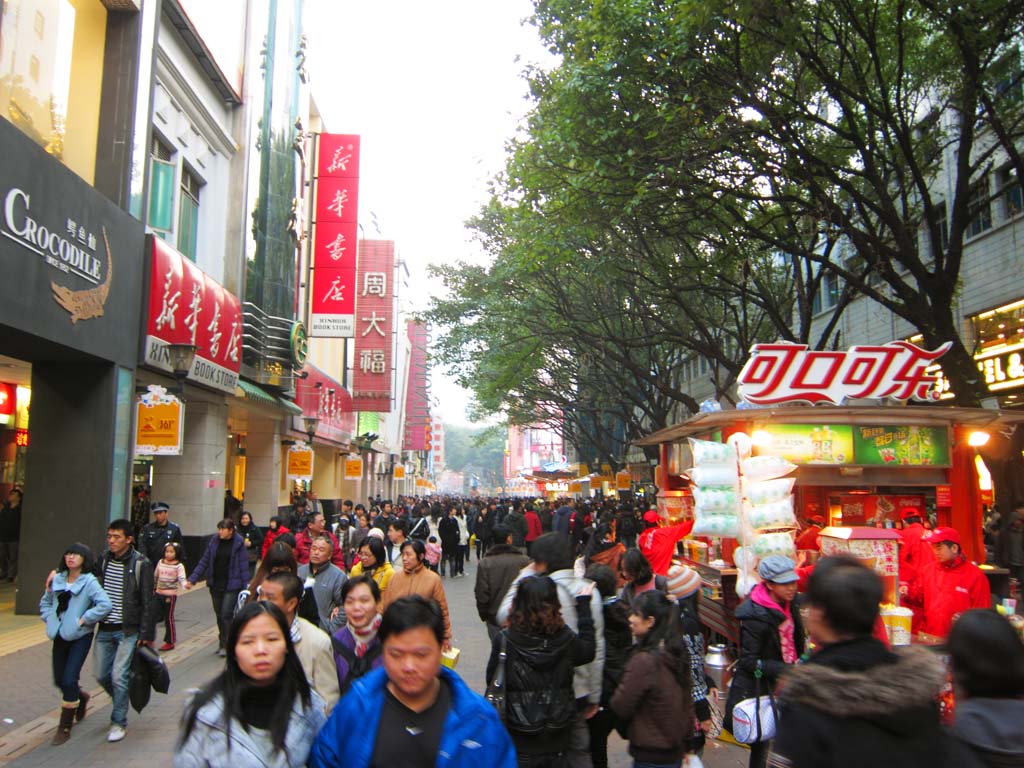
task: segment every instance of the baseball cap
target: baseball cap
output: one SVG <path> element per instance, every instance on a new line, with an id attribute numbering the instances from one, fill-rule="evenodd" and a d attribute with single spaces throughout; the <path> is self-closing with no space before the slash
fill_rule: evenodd
<path id="1" fill-rule="evenodd" d="M 685 599 L 697 592 L 701 586 L 701 578 L 697 571 L 685 565 L 677 564 L 671 567 L 667 574 L 667 590 L 670 596 L 676 599 Z"/>
<path id="2" fill-rule="evenodd" d="M 659 523 L 659 516 L 656 510 L 651 509 L 644 513 L 643 517 L 643 521 L 653 523 Z"/>
<path id="3" fill-rule="evenodd" d="M 948 527 L 938 527 L 922 539 L 933 545 L 945 542 L 953 543 L 958 545 L 962 545 L 960 534 L 955 529 Z"/>
<path id="4" fill-rule="evenodd" d="M 807 519 L 812 523 L 823 526 L 825 524 L 825 520 L 823 516 L 819 515 L 813 515 Z"/>
<path id="5" fill-rule="evenodd" d="M 922 518 L 923 516 L 923 512 L 917 508 L 908 506 L 906 507 L 902 507 L 899 511 L 899 515 L 901 522 L 913 517 Z"/>
<path id="6" fill-rule="evenodd" d="M 769 555 L 761 560 L 758 566 L 758 573 L 763 580 L 781 584 L 789 584 L 797 581 L 798 577 L 795 571 L 795 562 L 788 557 L 780 555 Z"/>
<path id="7" fill-rule="evenodd" d="M 155 514 L 159 512 L 168 512 L 170 508 L 169 505 L 163 502 L 156 502 L 151 505 L 151 512 Z"/>

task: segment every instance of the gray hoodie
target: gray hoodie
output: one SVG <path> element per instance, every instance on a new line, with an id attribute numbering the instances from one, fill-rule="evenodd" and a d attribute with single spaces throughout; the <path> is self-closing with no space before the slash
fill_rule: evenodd
<path id="1" fill-rule="evenodd" d="M 1024 766 L 1024 740 L 1021 729 L 1024 722 L 1024 700 L 1006 699 L 974 698 L 957 702 L 953 734 L 966 745 L 985 768 L 1007 768 Z"/>

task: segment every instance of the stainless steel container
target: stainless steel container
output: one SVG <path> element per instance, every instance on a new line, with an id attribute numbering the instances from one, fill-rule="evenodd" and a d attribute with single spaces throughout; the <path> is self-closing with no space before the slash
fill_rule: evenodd
<path id="1" fill-rule="evenodd" d="M 732 661 L 729 657 L 726 645 L 722 644 L 710 644 L 704 659 L 705 669 L 708 676 L 715 684 L 720 696 L 724 697 L 731 678 L 731 669 Z"/>

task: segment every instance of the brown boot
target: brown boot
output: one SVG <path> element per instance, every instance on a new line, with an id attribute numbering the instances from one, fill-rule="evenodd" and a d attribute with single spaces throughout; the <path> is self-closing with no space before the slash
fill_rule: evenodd
<path id="1" fill-rule="evenodd" d="M 88 703 L 91 697 L 86 691 L 80 689 L 80 697 L 75 714 L 75 719 L 78 723 L 82 721 L 86 715 L 86 711 Z"/>
<path id="2" fill-rule="evenodd" d="M 63 706 L 61 710 L 60 721 L 51 743 L 53 745 L 61 745 L 67 742 L 70 737 L 76 710 L 78 704 L 76 703 L 71 706 Z"/>

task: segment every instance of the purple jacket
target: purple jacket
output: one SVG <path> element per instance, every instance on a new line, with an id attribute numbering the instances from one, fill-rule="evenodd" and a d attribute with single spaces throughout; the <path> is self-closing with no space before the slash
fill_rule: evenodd
<path id="1" fill-rule="evenodd" d="M 249 584 L 248 562 L 247 553 L 243 539 L 238 533 L 234 533 L 232 541 L 233 543 L 228 572 L 226 591 L 239 591 L 245 588 Z M 203 579 L 207 579 L 208 583 L 213 574 L 213 565 L 217 547 L 220 539 L 216 534 L 210 537 L 208 544 L 198 564 L 188 577 L 188 581 L 194 584 Z"/>
<path id="2" fill-rule="evenodd" d="M 349 679 L 350 673 L 350 665 L 346 656 L 350 657 L 355 655 L 355 639 L 347 627 L 341 627 L 331 636 L 334 655 L 337 668 L 340 690 L 345 693 L 353 681 Z M 380 645 L 380 639 L 375 637 L 368 647 L 367 654 L 373 657 L 368 669 L 375 669 L 383 665 L 383 658 L 378 649 Z M 345 649 L 347 653 L 342 651 L 339 646 Z"/>

